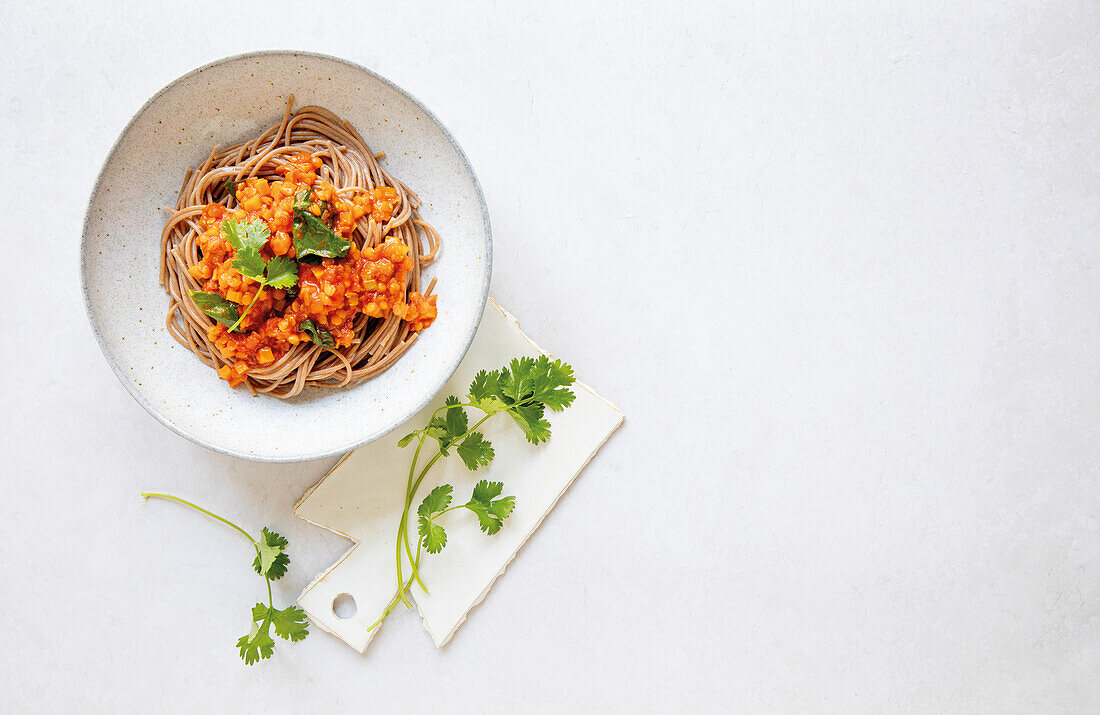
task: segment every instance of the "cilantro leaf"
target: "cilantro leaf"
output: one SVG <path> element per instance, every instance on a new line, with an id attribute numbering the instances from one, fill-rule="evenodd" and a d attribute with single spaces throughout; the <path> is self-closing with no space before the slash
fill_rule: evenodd
<path id="1" fill-rule="evenodd" d="M 268 617 L 270 608 L 258 602 L 253 608 L 253 623 L 249 634 L 240 638 L 236 644 L 239 649 L 240 656 L 250 666 L 262 659 L 270 658 L 273 653 L 274 643 L 269 634 L 270 621 Z"/>
<path id="2" fill-rule="evenodd" d="M 447 483 L 436 487 L 427 495 L 418 508 L 418 515 L 425 517 L 429 517 L 446 509 L 451 504 L 453 487 Z"/>
<path id="3" fill-rule="evenodd" d="M 543 418 L 544 410 L 541 404 L 536 403 L 532 405 L 518 405 L 508 407 L 508 413 L 522 430 L 530 443 L 535 444 L 549 440 L 551 435 L 549 422 Z"/>
<path id="4" fill-rule="evenodd" d="M 309 335 L 312 342 L 323 347 L 334 348 L 336 344 L 333 335 L 328 331 L 316 325 L 312 319 L 308 319 L 301 322 L 298 327 L 298 331 L 305 332 Z"/>
<path id="5" fill-rule="evenodd" d="M 277 256 L 268 261 L 263 260 L 261 250 L 270 238 L 270 231 L 265 221 L 253 219 L 247 222 L 228 220 L 222 221 L 222 233 L 237 252 L 232 264 L 242 275 L 259 282 L 263 285 L 278 288 L 289 288 L 297 284 L 297 266 L 295 261 L 284 256 Z"/>
<path id="6" fill-rule="evenodd" d="M 509 410 L 532 442 L 537 443 L 549 437 L 549 423 L 542 420 L 542 408 L 547 407 L 557 412 L 569 406 L 576 397 L 568 388 L 575 380 L 572 367 L 559 360 L 552 360 L 543 354 L 537 358 L 523 357 L 514 359 L 506 366 L 496 371 L 481 371 L 475 377 L 469 388 L 469 397 L 471 403 L 488 413 Z"/>
<path id="7" fill-rule="evenodd" d="M 460 407 L 453 407 L 445 412 L 446 425 L 449 434 L 453 440 L 464 434 L 468 428 L 468 418 L 464 409 Z M 453 405 L 458 403 L 458 399 L 451 395 L 444 404 Z"/>
<path id="8" fill-rule="evenodd" d="M 490 513 L 489 507 L 480 502 L 471 501 L 463 506 L 474 513 L 478 519 L 480 529 L 488 535 L 496 535 L 502 526 L 502 521 L 494 515 Z"/>
<path id="9" fill-rule="evenodd" d="M 418 519 L 418 533 L 423 539 L 426 551 L 430 554 L 437 554 L 445 547 L 447 540 L 446 532 L 443 527 L 433 523 L 427 517 L 421 516 Z"/>
<path id="10" fill-rule="evenodd" d="M 233 196 L 235 199 L 235 194 L 237 186 L 239 182 L 232 179 L 226 179 L 222 185 L 223 192 L 228 196 Z"/>
<path id="11" fill-rule="evenodd" d="M 488 503 L 495 497 L 499 496 L 503 489 L 503 482 L 491 482 L 487 480 L 480 480 L 475 486 L 472 495 L 472 499 L 481 502 Z"/>
<path id="12" fill-rule="evenodd" d="M 469 388 L 468 397 L 473 405 L 487 413 L 493 413 L 505 409 L 506 404 L 502 401 L 499 382 L 500 371 L 487 371 L 483 370 L 477 373 Z"/>
<path id="13" fill-rule="evenodd" d="M 258 250 L 253 250 L 249 248 L 239 250 L 230 264 L 244 276 L 263 283 L 266 264 Z"/>
<path id="14" fill-rule="evenodd" d="M 476 375 L 470 386 L 468 396 L 472 402 L 480 402 L 498 396 L 499 392 L 499 381 L 500 375 L 499 371 L 491 371 L 481 370 Z"/>
<path id="15" fill-rule="evenodd" d="M 295 199 L 293 205 L 293 209 L 308 209 L 313 199 L 313 194 L 311 189 L 305 189 L 295 194 Z"/>
<path id="16" fill-rule="evenodd" d="M 490 513 L 500 519 L 502 522 L 511 515 L 515 507 L 515 496 L 506 496 L 491 503 L 489 509 Z"/>
<path id="17" fill-rule="evenodd" d="M 222 233 L 230 244 L 236 251 L 236 256 L 231 264 L 243 275 L 264 284 L 264 273 L 266 264 L 260 252 L 270 237 L 270 231 L 266 223 L 259 219 L 253 219 L 247 222 L 235 220 L 223 220 L 221 227 Z"/>
<path id="18" fill-rule="evenodd" d="M 407 446 L 420 434 L 419 430 L 413 432 L 406 435 L 399 440 L 398 445 L 399 448 L 403 448 Z"/>
<path id="19" fill-rule="evenodd" d="M 260 250 L 270 237 L 270 231 L 266 223 L 260 219 L 254 218 L 247 221 L 232 219 L 223 220 L 221 226 L 222 233 L 234 248 L 238 251 L 251 249 Z"/>
<path id="20" fill-rule="evenodd" d="M 530 373 L 534 366 L 534 359 L 529 357 L 513 358 L 509 365 L 501 369 L 499 381 L 500 391 L 506 403 L 512 404 L 522 401 L 529 396 L 531 383 Z"/>
<path id="21" fill-rule="evenodd" d="M 190 291 L 190 296 L 197 306 L 206 314 L 220 323 L 231 328 L 240 317 L 237 304 L 230 301 L 217 294 L 200 291 Z"/>
<path id="22" fill-rule="evenodd" d="M 451 445 L 464 435 L 468 428 L 468 418 L 463 408 L 458 406 L 460 401 L 457 397 L 452 395 L 445 399 L 445 406 L 452 406 L 441 415 L 437 414 L 432 419 L 426 429 L 426 434 L 439 441 L 441 452 L 446 456 Z"/>
<path id="23" fill-rule="evenodd" d="M 450 436 L 447 427 L 445 415 L 437 415 L 430 420 L 428 427 L 424 429 L 426 435 L 439 441 L 440 445 L 440 451 L 444 456 L 448 456 L 448 448 L 451 442 Z"/>
<path id="24" fill-rule="evenodd" d="M 293 605 L 283 610 L 270 609 L 270 620 L 276 634 L 282 638 L 294 642 L 304 639 L 308 634 L 308 626 L 305 613 L 300 607 Z"/>
<path id="25" fill-rule="evenodd" d="M 342 258 L 346 256 L 351 247 L 352 243 L 336 234 L 319 218 L 306 209 L 295 207 L 294 214 L 294 245 L 298 259 L 309 256 L 313 256 L 333 258 Z"/>
<path id="26" fill-rule="evenodd" d="M 288 288 L 297 284 L 297 266 L 295 261 L 284 256 L 276 256 L 267 262 L 265 284 L 275 288 Z"/>
<path id="27" fill-rule="evenodd" d="M 529 373 L 532 387 L 532 400 L 542 403 L 553 411 L 560 411 L 571 404 L 575 397 L 574 393 L 566 388 L 576 382 L 572 367 L 559 360 L 551 361 L 547 355 L 541 355 L 535 361 Z"/>
<path id="28" fill-rule="evenodd" d="M 501 494 L 504 485 L 500 482 L 490 482 L 486 480 L 481 480 L 476 484 L 470 501 L 463 506 L 472 512 L 477 516 L 481 530 L 490 536 L 499 532 L 505 519 L 514 511 L 515 500 L 514 496 L 509 496 L 498 499 L 494 499 Z"/>
<path id="29" fill-rule="evenodd" d="M 469 470 L 475 470 L 479 467 L 486 466 L 493 460 L 495 453 L 491 443 L 485 440 L 480 432 L 473 432 L 455 449 Z"/>
<path id="30" fill-rule="evenodd" d="M 276 532 L 270 531 L 264 526 L 261 538 L 257 543 L 258 553 L 253 562 L 254 571 L 272 580 L 277 580 L 285 575 L 289 561 L 289 557 L 284 551 L 288 541 Z"/>

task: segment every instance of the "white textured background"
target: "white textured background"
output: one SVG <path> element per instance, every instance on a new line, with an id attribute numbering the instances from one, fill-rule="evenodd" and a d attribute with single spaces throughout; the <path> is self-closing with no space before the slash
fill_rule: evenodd
<path id="1" fill-rule="evenodd" d="M 831 3 L 828 9 L 784 3 L 365 3 L 345 16 L 308 3 L 268 2 L 249 13 L 237 3 L 87 3 L 71 7 L 0 2 L 0 122 L 5 148 L 0 203 L 5 278 L 0 283 L 3 415 L 0 419 L 0 711 L 31 711 L 650 711 L 1079 711 L 1100 709 L 1100 315 L 1100 2 Z M 456 134 L 484 183 L 496 239 L 494 294 L 540 343 L 575 364 L 579 375 L 626 411 L 628 419 L 448 648 L 437 653 L 412 613 L 393 620 L 363 658 L 321 632 L 250 670 L 232 648 L 261 586 L 240 537 L 167 504 L 138 505 L 138 491 L 155 487 L 192 496 L 255 528 L 266 522 L 290 536 L 294 565 L 278 592 L 287 601 L 347 544 L 289 515 L 290 506 L 329 464 L 257 465 L 217 455 L 183 441 L 146 415 L 115 380 L 92 337 L 79 299 L 77 249 L 85 203 L 102 160 L 133 110 L 174 76 L 222 56 L 271 46 L 318 50 L 369 65 L 419 96 Z"/>

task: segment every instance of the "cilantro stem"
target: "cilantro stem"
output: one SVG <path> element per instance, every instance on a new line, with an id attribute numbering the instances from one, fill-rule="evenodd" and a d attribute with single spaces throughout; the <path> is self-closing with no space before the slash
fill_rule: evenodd
<path id="1" fill-rule="evenodd" d="M 236 530 L 248 539 L 258 551 L 259 544 L 255 539 L 240 527 L 224 518 L 205 509 L 191 502 L 172 495 L 161 493 L 150 493 L 144 492 L 140 494 L 144 499 L 153 498 L 158 498 L 175 501 L 185 505 L 229 526 Z"/>
<path id="2" fill-rule="evenodd" d="M 261 282 L 254 297 L 245 310 L 239 317 L 237 321 L 229 328 L 228 332 L 232 332 L 237 329 L 248 314 L 264 290 L 265 284 Z"/>
<path id="3" fill-rule="evenodd" d="M 411 501 L 422 482 L 427 472 L 442 455 L 441 449 L 429 462 L 421 472 L 419 476 L 409 491 L 407 498 L 411 506 Z M 461 435 L 452 440 L 452 444 L 456 445 L 479 428 L 479 427 L 497 412 L 489 412 L 480 420 L 476 424 Z"/>
<path id="4" fill-rule="evenodd" d="M 381 616 L 366 630 L 370 631 L 378 627 L 385 618 L 389 615 L 400 600 L 399 596 L 395 594 Z M 411 585 L 413 580 L 411 576 L 405 584 L 406 591 Z"/>
<path id="5" fill-rule="evenodd" d="M 401 547 L 403 542 L 410 561 L 411 578 L 415 580 L 426 594 L 427 588 L 419 577 L 418 560 L 413 558 L 408 532 L 408 518 L 412 500 L 429 470 L 443 455 L 441 448 L 424 467 L 415 480 L 413 480 L 420 451 L 426 437 L 421 434 L 410 470 L 403 514 L 399 527 L 396 554 L 397 558 L 398 596 L 407 607 L 412 608 L 406 594 L 407 589 L 404 583 L 402 564 Z M 452 444 L 459 443 L 497 413 L 483 410 L 486 415 L 461 435 L 452 440 Z M 433 413 L 433 419 L 441 410 L 467 406 L 481 408 L 471 404 L 467 405 L 452 404 L 439 409 Z"/>
<path id="6" fill-rule="evenodd" d="M 442 449 L 432 457 L 432 458 L 422 471 L 416 480 L 407 491 L 407 503 L 411 506 L 411 501 L 431 466 L 442 457 Z M 451 444 L 457 444 L 479 428 L 479 427 L 497 412 L 489 412 L 472 427 L 462 434 L 452 440 Z"/>
<path id="7" fill-rule="evenodd" d="M 415 486 L 409 494 L 407 484 L 407 493 L 403 517 L 404 523 L 399 533 L 399 544 L 403 541 L 412 571 L 412 576 L 426 593 L 426 587 L 419 577 L 412 552 L 408 532 L 408 516 L 412 500 L 415 496 Z M 422 470 L 416 484 L 418 485 L 426 472 L 438 459 L 440 455 L 436 454 Z M 415 470 L 416 460 L 414 455 L 413 467 L 410 471 L 409 484 L 413 483 L 413 474 Z M 399 563 L 399 585 L 403 582 L 400 578 L 400 549 L 398 553 Z M 423 436 L 418 447 L 418 452 L 423 443 Z M 409 604 L 403 596 L 402 600 Z"/>
<path id="8" fill-rule="evenodd" d="M 407 607 L 411 608 L 411 604 L 407 599 L 402 570 L 402 557 L 401 550 L 403 538 L 408 550 L 407 527 L 408 514 L 411 502 L 411 497 L 407 486 L 406 495 L 402 517 L 399 523 L 399 530 L 396 545 L 397 582 L 398 590 L 398 597 Z M 419 456 L 424 443 L 424 435 L 421 433 L 413 458 L 408 479 L 408 484 L 412 483 Z M 410 549 L 410 567 L 412 566 Z"/>
<path id="9" fill-rule="evenodd" d="M 400 600 L 399 596 L 395 594 L 381 616 L 366 630 L 370 631 L 378 627 L 385 618 L 389 615 Z M 418 541 L 417 551 L 414 564 L 418 565 L 420 560 L 423 541 L 422 537 Z M 403 584 L 406 591 L 410 588 L 414 579 L 411 575 L 408 580 Z"/>
<path id="10" fill-rule="evenodd" d="M 436 454 L 424 468 L 413 486 L 414 476 L 419 456 L 425 440 L 425 435 L 423 431 L 419 436 L 416 450 L 414 454 L 407 483 L 406 497 L 402 519 L 399 524 L 399 535 L 397 551 L 397 568 L 399 595 L 407 607 L 412 608 L 405 595 L 407 590 L 403 585 L 402 561 L 400 553 L 400 545 L 404 541 L 405 551 L 409 558 L 410 566 L 413 570 L 413 576 L 422 589 L 427 592 L 426 587 L 420 578 L 417 569 L 413 564 L 414 560 L 408 535 L 408 516 L 410 507 L 416 491 L 430 467 L 442 456 L 442 452 Z M 456 408 L 477 407 L 471 403 L 447 404 L 435 410 L 429 418 L 429 425 L 440 412 Z"/>

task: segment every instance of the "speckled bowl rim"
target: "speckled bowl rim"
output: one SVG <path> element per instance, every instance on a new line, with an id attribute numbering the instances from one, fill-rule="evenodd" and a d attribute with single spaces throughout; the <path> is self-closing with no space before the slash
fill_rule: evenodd
<path id="1" fill-rule="evenodd" d="M 343 454 L 386 435 L 418 413 L 437 395 L 458 367 L 468 351 L 482 319 L 488 296 L 492 272 L 492 237 L 487 205 L 481 185 L 468 158 L 455 138 L 439 118 L 416 97 L 384 76 L 366 67 L 342 58 L 317 52 L 293 50 L 261 50 L 223 57 L 196 68 L 178 77 L 157 91 L 133 114 L 112 145 L 100 169 L 88 200 L 80 245 L 80 267 L 81 289 L 85 312 L 102 353 L 119 381 L 136 401 L 159 422 L 177 434 L 212 451 L 255 462 L 288 463 L 316 460 Z M 163 94 L 196 75 L 221 64 L 241 60 L 281 55 L 311 57 L 337 62 L 363 72 L 395 90 L 416 105 L 440 130 L 456 151 L 473 184 L 482 215 L 486 242 L 485 268 L 476 319 L 465 339 L 464 345 L 428 397 L 404 414 L 396 416 L 389 425 L 376 430 L 361 439 L 336 448 L 285 457 L 249 454 L 211 444 L 186 431 L 163 416 L 144 397 L 141 391 L 124 378 L 122 370 L 112 357 L 92 310 L 88 277 L 88 235 L 93 204 L 105 174 L 121 143 L 139 117 Z"/>

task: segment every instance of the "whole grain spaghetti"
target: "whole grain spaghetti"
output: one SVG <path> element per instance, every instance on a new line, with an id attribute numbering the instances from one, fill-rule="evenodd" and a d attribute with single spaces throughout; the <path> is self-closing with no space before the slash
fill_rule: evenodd
<path id="1" fill-rule="evenodd" d="M 324 108 L 309 106 L 292 112 L 292 96 L 281 121 L 249 141 L 223 149 L 216 147 L 202 164 L 187 172 L 174 211 L 163 228 L 160 279 L 170 298 L 166 324 L 172 335 L 231 384 L 282 398 L 296 396 L 308 386 L 340 387 L 375 376 L 393 365 L 437 315 L 433 279 L 423 291 L 421 270 L 434 259 L 440 247 L 439 235 L 419 216 L 419 198 L 385 170 L 355 128 Z"/>

